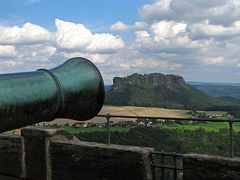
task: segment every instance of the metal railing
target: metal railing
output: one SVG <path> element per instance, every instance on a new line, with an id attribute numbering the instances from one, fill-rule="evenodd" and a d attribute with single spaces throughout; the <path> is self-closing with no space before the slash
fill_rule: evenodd
<path id="1" fill-rule="evenodd" d="M 225 119 L 219 119 L 201 118 L 184 118 L 170 117 L 166 117 L 148 116 L 139 116 L 121 115 L 114 115 L 108 114 L 104 115 L 100 114 L 102 115 L 97 115 L 97 117 L 102 117 L 107 119 L 108 138 L 108 142 L 109 146 L 111 143 L 110 124 L 110 119 L 113 118 L 117 118 L 136 119 L 149 119 L 171 121 L 169 120 L 180 121 L 186 121 L 193 122 L 191 121 L 200 122 L 213 122 L 211 123 L 217 122 L 228 123 L 229 127 L 229 155 L 232 159 L 234 157 L 234 153 L 233 138 L 233 124 L 235 123 L 239 123 L 240 121 L 240 119 L 231 119 L 233 118 Z"/>
<path id="2" fill-rule="evenodd" d="M 182 160 L 183 156 L 182 154 L 174 153 L 168 153 L 161 151 L 155 151 L 151 153 L 152 157 L 152 165 L 151 163 L 152 171 L 152 175 L 154 180 L 162 180 L 166 179 L 181 180 L 183 179 L 183 167 Z"/>

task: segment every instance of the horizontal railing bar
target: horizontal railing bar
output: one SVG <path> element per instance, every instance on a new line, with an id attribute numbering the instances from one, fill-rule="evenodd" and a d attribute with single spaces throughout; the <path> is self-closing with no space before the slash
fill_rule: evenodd
<path id="1" fill-rule="evenodd" d="M 96 117 L 100 117 L 117 118 L 123 118 L 134 119 L 138 118 L 147 119 L 159 119 L 168 120 L 185 121 L 191 121 L 208 122 L 229 122 L 231 121 L 232 123 L 236 122 L 240 122 L 240 119 L 231 120 L 221 119 L 217 119 L 201 118 L 187 118 L 171 117 L 165 117 L 149 116 L 139 116 L 123 115 L 113 115 L 109 114 L 105 115 L 99 114 L 101 115 L 97 115 Z"/>
<path id="2" fill-rule="evenodd" d="M 170 169 L 179 170 L 183 170 L 183 168 L 179 168 L 175 166 L 169 166 L 163 165 L 157 164 L 159 165 L 153 164 L 150 165 L 153 167 L 154 167 L 166 169 Z"/>
<path id="3" fill-rule="evenodd" d="M 179 157 L 183 157 L 183 155 L 181 154 L 175 153 L 171 153 L 158 151 L 154 151 L 150 153 L 154 155 L 159 155 L 172 156 Z"/>
<path id="4" fill-rule="evenodd" d="M 8 179 L 21 180 L 21 178 L 17 176 L 7 174 L 3 173 L 0 173 L 0 178 L 4 177 L 4 179 Z"/>

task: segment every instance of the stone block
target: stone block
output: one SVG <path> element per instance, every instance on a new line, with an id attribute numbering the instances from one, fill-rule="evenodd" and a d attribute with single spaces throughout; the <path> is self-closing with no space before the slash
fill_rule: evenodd
<path id="1" fill-rule="evenodd" d="M 217 156 L 202 155 L 196 154 L 186 154 L 188 155 L 184 155 L 183 160 L 183 179 L 186 180 L 211 180 L 215 179 L 220 180 L 239 180 L 240 178 L 240 159 L 238 158 L 229 158 Z"/>
<path id="2" fill-rule="evenodd" d="M 11 176 L 20 177 L 22 174 L 22 141 L 21 136 L 9 135 L 0 135 L 0 174 L 3 174 Z"/>
<path id="3" fill-rule="evenodd" d="M 151 165 L 150 157 L 150 153 L 154 150 L 150 148 L 127 146 L 113 145 L 107 146 L 109 145 L 95 143 L 83 142 L 72 143 L 64 142 L 51 142 L 50 149 L 50 154 L 52 166 L 52 179 L 55 180 L 84 180 L 148 180 L 152 179 L 150 163 Z"/>

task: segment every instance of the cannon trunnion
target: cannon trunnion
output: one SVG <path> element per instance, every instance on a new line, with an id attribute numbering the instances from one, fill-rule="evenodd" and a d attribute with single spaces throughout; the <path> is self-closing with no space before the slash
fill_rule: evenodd
<path id="1" fill-rule="evenodd" d="M 77 57 L 70 59 L 61 65 L 50 70 L 42 69 L 32 72 L 5 74 L 0 75 L 0 132 L 22 127 L 44 121 L 50 121 L 56 118 L 68 118 L 81 121 L 87 120 L 93 118 L 101 110 L 104 100 L 104 85 L 103 80 L 99 71 L 93 63 L 84 58 Z"/>

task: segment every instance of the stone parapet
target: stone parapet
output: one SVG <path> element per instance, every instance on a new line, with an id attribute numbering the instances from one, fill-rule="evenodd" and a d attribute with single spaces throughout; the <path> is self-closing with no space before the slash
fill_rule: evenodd
<path id="1" fill-rule="evenodd" d="M 77 179 L 92 180 L 152 180 L 151 165 L 151 156 L 152 148 L 116 145 L 110 145 L 86 142 L 82 142 L 65 131 L 53 129 L 46 129 L 31 127 L 21 129 L 21 136 L 5 135 L 0 135 L 0 177 L 6 179 L 12 180 L 19 179 L 44 180 L 79 180 Z"/>

